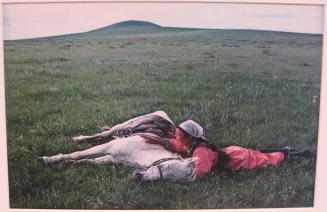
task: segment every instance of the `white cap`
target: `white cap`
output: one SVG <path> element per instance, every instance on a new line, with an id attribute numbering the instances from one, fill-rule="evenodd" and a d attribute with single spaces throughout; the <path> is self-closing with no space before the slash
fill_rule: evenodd
<path id="1" fill-rule="evenodd" d="M 204 131 L 202 127 L 196 122 L 190 119 L 190 120 L 185 121 L 181 123 L 178 127 L 180 128 L 193 137 L 198 138 L 202 138 L 202 139 L 206 140 L 204 136 Z"/>

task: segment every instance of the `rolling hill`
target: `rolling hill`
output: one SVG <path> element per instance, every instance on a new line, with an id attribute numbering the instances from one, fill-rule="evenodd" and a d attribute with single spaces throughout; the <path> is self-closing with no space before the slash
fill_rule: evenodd
<path id="1" fill-rule="evenodd" d="M 155 34 L 164 33 L 179 32 L 183 32 L 192 30 L 196 30 L 197 29 L 186 28 L 164 27 L 161 26 L 150 22 L 133 20 L 128 20 L 130 21 L 124 21 L 98 29 L 93 30 L 85 33 L 81 33 L 80 35 L 87 36 L 119 36 L 123 35 L 128 36 L 128 35 Z"/>
<path id="2" fill-rule="evenodd" d="M 119 22 L 111 25 L 96 29 L 84 32 L 45 37 L 33 38 L 21 39 L 24 40 L 35 40 L 42 39 L 40 40 L 57 39 L 61 40 L 62 39 L 67 40 L 78 38 L 86 38 L 90 39 L 94 38 L 115 37 L 132 37 L 158 35 L 166 36 L 177 35 L 182 35 L 181 33 L 212 33 L 219 33 L 220 35 L 227 34 L 234 35 L 239 33 L 243 34 L 252 35 L 257 35 L 257 33 L 263 34 L 271 36 L 276 35 L 287 35 L 291 34 L 302 37 L 310 34 L 303 33 L 299 33 L 276 31 L 263 30 L 241 29 L 221 29 L 199 28 L 193 28 L 171 27 L 164 27 L 154 23 L 146 21 L 134 20 L 129 20 L 127 21 Z M 316 37 L 321 37 L 321 34 L 311 34 L 309 35 Z"/>

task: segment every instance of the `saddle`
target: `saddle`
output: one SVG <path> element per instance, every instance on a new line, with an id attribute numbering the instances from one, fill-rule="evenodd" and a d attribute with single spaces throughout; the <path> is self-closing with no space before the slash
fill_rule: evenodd
<path id="1" fill-rule="evenodd" d="M 148 115 L 135 120 L 134 120 L 127 124 L 123 129 L 117 130 L 116 135 L 116 136 L 121 137 L 126 137 L 130 136 L 134 134 L 147 133 L 155 134 L 159 137 L 166 137 L 169 131 L 174 128 L 174 125 L 169 121 L 160 116 L 156 115 Z"/>

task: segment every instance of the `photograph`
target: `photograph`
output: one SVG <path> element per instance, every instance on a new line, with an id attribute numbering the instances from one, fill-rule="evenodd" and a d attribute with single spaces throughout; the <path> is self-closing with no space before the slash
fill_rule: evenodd
<path id="1" fill-rule="evenodd" d="M 277 3 L 266 1 L 188 1 L 139 1 L 103 1 L 39 2 L 9 1 L 2 4 L 3 71 L 2 75 L 3 119 L 1 137 L 5 174 L 9 209 L 123 210 L 272 209 L 314 210 L 317 205 L 317 190 L 322 189 L 317 171 L 323 162 L 317 152 L 321 151 L 323 104 L 324 31 L 325 7 L 323 3 Z"/>

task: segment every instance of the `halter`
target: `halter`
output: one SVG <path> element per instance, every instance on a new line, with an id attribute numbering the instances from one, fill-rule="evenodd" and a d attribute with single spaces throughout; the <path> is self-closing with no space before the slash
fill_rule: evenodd
<path id="1" fill-rule="evenodd" d="M 163 179 L 163 176 L 161 168 L 158 165 L 164 162 L 172 160 L 181 160 L 179 161 L 183 160 L 182 157 L 177 157 L 179 158 L 163 158 L 153 162 L 153 163 L 143 169 L 143 171 L 145 171 L 154 166 L 157 166 L 160 176 L 160 179 Z M 194 168 L 192 172 L 189 176 L 183 178 L 183 179 L 187 179 L 195 177 L 196 172 L 195 172 Z"/>
<path id="2" fill-rule="evenodd" d="M 160 179 L 163 179 L 163 175 L 161 169 L 159 168 L 161 167 L 156 165 L 158 165 L 164 162 L 172 160 L 182 160 L 182 158 L 181 157 L 175 158 L 171 157 L 169 158 L 163 158 L 155 161 L 148 166 L 142 169 L 141 170 L 141 171 L 145 171 L 154 166 L 156 166 L 157 166 L 158 170 L 160 175 Z"/>

